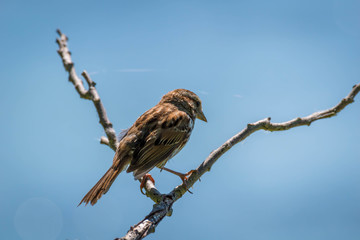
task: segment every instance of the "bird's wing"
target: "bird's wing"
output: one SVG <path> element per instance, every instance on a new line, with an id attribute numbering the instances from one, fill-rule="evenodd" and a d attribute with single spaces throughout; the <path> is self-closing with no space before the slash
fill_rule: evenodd
<path id="1" fill-rule="evenodd" d="M 193 125 L 193 121 L 185 112 L 177 111 L 170 114 L 162 121 L 157 123 L 157 127 L 146 137 L 145 144 L 136 152 L 134 152 L 133 158 L 126 172 L 133 172 L 136 179 L 141 178 L 146 173 L 150 171 L 154 166 L 162 167 L 166 162 L 168 160 L 181 150 L 189 138 Z"/>

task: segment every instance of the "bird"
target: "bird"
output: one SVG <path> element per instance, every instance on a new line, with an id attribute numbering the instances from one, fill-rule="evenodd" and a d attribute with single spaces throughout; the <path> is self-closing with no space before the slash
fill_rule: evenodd
<path id="1" fill-rule="evenodd" d="M 184 89 L 176 89 L 165 94 L 161 99 L 159 103 L 141 115 L 131 127 L 120 133 L 119 139 L 119 143 L 114 156 L 112 165 L 104 175 L 84 197 L 79 204 L 84 203 L 93 205 L 107 192 L 118 175 L 126 169 L 127 173 L 133 172 L 135 180 L 141 180 L 140 189 L 144 187 L 146 180 L 149 179 L 155 183 L 154 179 L 147 173 L 155 167 L 168 171 L 180 177 L 184 184 L 188 176 L 196 170 L 192 170 L 184 174 L 165 168 L 165 164 L 181 150 L 189 140 L 196 119 L 208 122 L 202 110 L 202 103 L 200 99 L 194 92 Z"/>

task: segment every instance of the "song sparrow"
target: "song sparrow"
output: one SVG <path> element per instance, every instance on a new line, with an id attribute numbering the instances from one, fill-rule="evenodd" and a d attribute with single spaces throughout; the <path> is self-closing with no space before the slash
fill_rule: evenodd
<path id="1" fill-rule="evenodd" d="M 201 101 L 197 95 L 189 90 L 181 89 L 176 89 L 164 95 L 158 104 L 140 116 L 130 128 L 121 133 L 121 138 L 113 160 L 113 164 L 105 174 L 85 196 L 81 201 L 79 205 L 82 203 L 94 205 L 101 196 L 107 192 L 118 174 L 127 168 L 126 172 L 133 172 L 135 179 L 144 179 L 149 176 L 152 180 L 151 176 L 147 173 L 155 167 L 166 170 L 180 176 L 183 182 L 191 171 L 185 175 L 163 167 L 167 161 L 178 153 L 184 146 L 189 139 L 196 118 L 208 122 L 202 110 L 202 106 Z M 140 187 L 142 189 L 144 181 Z"/>

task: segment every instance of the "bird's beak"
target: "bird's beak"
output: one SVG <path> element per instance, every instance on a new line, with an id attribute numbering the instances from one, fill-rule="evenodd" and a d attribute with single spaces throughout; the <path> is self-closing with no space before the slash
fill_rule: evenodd
<path id="1" fill-rule="evenodd" d="M 196 118 L 201 120 L 205 122 L 207 122 L 207 120 L 203 112 L 202 111 L 198 113 L 196 117 Z"/>

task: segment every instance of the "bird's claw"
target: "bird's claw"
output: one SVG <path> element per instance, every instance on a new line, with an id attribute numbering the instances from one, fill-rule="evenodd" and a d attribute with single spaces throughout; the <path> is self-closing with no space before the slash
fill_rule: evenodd
<path id="1" fill-rule="evenodd" d="M 195 172 L 195 173 L 199 172 L 196 170 L 190 170 L 190 171 L 186 173 L 181 176 L 180 177 L 184 184 L 186 185 L 186 181 L 187 181 L 189 176 L 193 173 Z"/>
<path id="2" fill-rule="evenodd" d="M 185 186 L 187 191 L 191 194 L 193 194 L 188 188 L 187 186 L 187 182 L 188 178 L 191 174 L 195 172 L 195 173 L 199 172 L 196 170 L 192 170 L 186 173 L 181 176 L 180 177 L 183 182 L 183 183 Z"/>
<path id="3" fill-rule="evenodd" d="M 143 188 L 145 188 L 145 183 L 146 185 L 147 180 L 149 180 L 153 182 L 153 184 L 155 184 L 155 180 L 153 178 L 150 174 L 145 174 L 142 178 L 140 186 L 140 190 L 143 195 L 147 195 L 143 192 Z"/>

